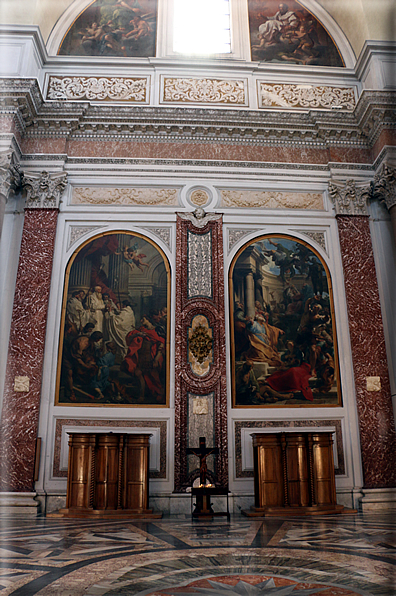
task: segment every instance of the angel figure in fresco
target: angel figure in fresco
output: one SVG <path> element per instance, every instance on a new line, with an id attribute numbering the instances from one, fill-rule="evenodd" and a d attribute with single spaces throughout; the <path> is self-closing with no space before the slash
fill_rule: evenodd
<path id="1" fill-rule="evenodd" d="M 114 253 L 117 255 L 122 255 L 124 262 L 131 268 L 132 272 L 136 266 L 139 270 L 144 271 L 143 267 L 149 267 L 149 265 L 142 262 L 142 259 L 146 257 L 146 255 L 142 253 L 138 253 L 138 244 L 136 243 L 131 247 L 126 246 L 119 252 Z"/>

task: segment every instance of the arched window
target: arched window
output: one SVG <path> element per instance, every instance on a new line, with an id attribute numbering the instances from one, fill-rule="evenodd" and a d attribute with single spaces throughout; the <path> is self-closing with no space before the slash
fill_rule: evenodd
<path id="1" fill-rule="evenodd" d="M 176 53 L 191 55 L 207 55 L 231 53 L 230 14 L 229 0 L 174 0 L 174 30 L 173 35 L 174 45 L 173 49 Z"/>

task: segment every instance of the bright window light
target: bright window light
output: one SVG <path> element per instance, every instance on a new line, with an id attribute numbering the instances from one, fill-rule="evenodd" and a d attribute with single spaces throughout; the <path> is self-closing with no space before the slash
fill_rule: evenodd
<path id="1" fill-rule="evenodd" d="M 231 53 L 229 0 L 174 0 L 174 52 L 190 55 L 192 54 L 205 55 Z"/>

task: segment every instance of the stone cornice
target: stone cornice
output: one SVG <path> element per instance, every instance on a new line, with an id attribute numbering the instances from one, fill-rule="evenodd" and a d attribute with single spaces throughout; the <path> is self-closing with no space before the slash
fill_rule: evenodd
<path id="1" fill-rule="evenodd" d="M 393 92 L 363 91 L 354 112 L 319 110 L 308 110 L 304 111 L 228 109 L 197 107 L 165 107 L 110 105 L 92 105 L 88 102 L 45 102 L 36 79 L 1 79 L 0 84 L 0 114 L 13 114 L 20 132 L 27 137 L 123 139 L 144 140 L 157 140 L 225 142 L 290 146 L 301 145 L 324 148 L 332 146 L 372 147 L 382 130 L 395 126 L 396 101 Z"/>

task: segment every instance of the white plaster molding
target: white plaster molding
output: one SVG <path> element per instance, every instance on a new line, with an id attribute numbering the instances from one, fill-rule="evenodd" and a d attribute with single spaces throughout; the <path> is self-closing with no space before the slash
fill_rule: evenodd
<path id="1" fill-rule="evenodd" d="M 69 240 L 67 250 L 68 250 L 83 236 L 96 230 L 100 228 L 100 226 L 71 226 L 69 233 Z"/>
<path id="2" fill-rule="evenodd" d="M 380 90 L 395 89 L 395 80 L 394 75 L 396 67 L 396 41 L 378 41 L 366 40 L 357 61 L 355 70 L 357 78 L 362 82 L 363 88 Z"/>
<path id="3" fill-rule="evenodd" d="M 195 227 L 202 228 L 210 221 L 219 219 L 223 216 L 221 214 L 211 213 L 206 213 L 203 208 L 197 207 L 192 213 L 188 212 L 183 213 L 183 212 L 177 213 L 182 219 L 191 221 Z"/>

